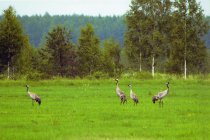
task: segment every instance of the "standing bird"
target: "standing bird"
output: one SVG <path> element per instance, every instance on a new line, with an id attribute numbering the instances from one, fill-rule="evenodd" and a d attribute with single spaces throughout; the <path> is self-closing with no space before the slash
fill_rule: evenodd
<path id="1" fill-rule="evenodd" d="M 40 106 L 41 104 L 41 98 L 37 95 L 33 93 L 29 92 L 29 87 L 30 86 L 26 85 L 28 95 L 29 95 L 32 100 L 32 105 L 34 105 L 34 101 L 36 101 Z"/>
<path id="2" fill-rule="evenodd" d="M 137 104 L 139 101 L 137 96 L 132 90 L 132 85 L 131 84 L 127 85 L 130 87 L 130 98 L 134 101 L 134 105 L 138 105 Z"/>
<path id="3" fill-rule="evenodd" d="M 124 105 L 125 101 L 127 104 L 127 101 L 125 93 L 121 91 L 118 85 L 119 80 L 117 79 L 115 79 L 116 83 L 116 93 L 120 99 L 121 101 L 121 105 L 123 103 Z"/>
<path id="4" fill-rule="evenodd" d="M 163 101 L 162 100 L 165 96 L 169 94 L 169 82 L 166 83 L 167 89 L 164 91 L 160 92 L 156 95 L 152 97 L 152 100 L 154 104 L 157 100 L 159 100 L 159 105 L 161 106 L 162 105 L 163 107 Z"/>

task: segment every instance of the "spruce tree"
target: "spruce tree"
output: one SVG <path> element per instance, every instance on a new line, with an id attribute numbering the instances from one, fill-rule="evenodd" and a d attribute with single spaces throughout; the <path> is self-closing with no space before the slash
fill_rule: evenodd
<path id="1" fill-rule="evenodd" d="M 78 57 L 79 55 L 79 72 L 81 76 L 90 75 L 97 71 L 101 69 L 101 58 L 100 43 L 98 37 L 96 37 L 93 26 L 91 24 L 87 24 L 86 26 L 81 29 L 79 40 Z"/>
<path id="2" fill-rule="evenodd" d="M 73 72 L 75 68 L 69 67 L 70 64 L 74 66 L 76 62 L 76 53 L 75 48 L 72 42 L 71 41 L 71 31 L 62 26 L 58 26 L 54 28 L 49 32 L 46 38 L 46 47 L 48 47 L 44 50 L 47 51 L 50 55 L 51 53 L 51 57 L 47 57 L 49 58 L 49 65 L 50 65 L 52 69 L 51 72 L 52 75 L 65 76 L 69 75 L 69 73 L 75 73 Z"/>
<path id="3" fill-rule="evenodd" d="M 118 42 L 112 38 L 111 38 L 109 39 L 108 39 L 104 41 L 103 56 L 103 70 L 111 76 L 115 76 L 119 75 L 121 71 L 120 72 L 122 65 L 120 63 L 120 53 L 121 51 L 120 46 Z"/>
<path id="4" fill-rule="evenodd" d="M 24 33 L 21 24 L 16 15 L 16 13 L 12 7 L 10 6 L 8 9 L 4 10 L 3 18 L 0 22 L 0 72 L 4 72 L 7 68 L 8 78 L 9 78 L 12 72 L 13 73 L 25 73 L 30 67 L 29 63 L 30 57 L 27 53 L 31 52 L 30 51 L 30 45 L 27 37 Z"/>

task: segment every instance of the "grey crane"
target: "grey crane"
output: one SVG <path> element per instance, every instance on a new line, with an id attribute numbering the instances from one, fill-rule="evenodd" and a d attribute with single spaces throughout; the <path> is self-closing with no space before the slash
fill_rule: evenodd
<path id="1" fill-rule="evenodd" d="M 127 85 L 130 87 L 130 98 L 134 101 L 134 105 L 137 105 L 139 101 L 137 96 L 132 90 L 132 85 L 131 84 Z"/>
<path id="2" fill-rule="evenodd" d="M 30 97 L 32 100 L 32 105 L 34 105 L 34 101 L 36 101 L 40 106 L 41 104 L 41 99 L 37 94 L 30 92 L 29 91 L 29 87 L 30 86 L 26 85 L 27 92 Z"/>
<path id="3" fill-rule="evenodd" d="M 167 89 L 163 91 L 158 93 L 158 94 L 153 96 L 152 99 L 153 104 L 154 103 L 159 100 L 159 105 L 161 106 L 162 105 L 163 107 L 163 98 L 169 94 L 169 82 L 167 82 L 166 85 Z"/>
<path id="4" fill-rule="evenodd" d="M 126 102 L 127 104 L 127 101 L 125 93 L 122 91 L 120 89 L 118 85 L 119 80 L 117 79 L 115 79 L 116 83 L 116 93 L 117 95 L 120 99 L 121 100 L 121 104 L 124 104 Z"/>

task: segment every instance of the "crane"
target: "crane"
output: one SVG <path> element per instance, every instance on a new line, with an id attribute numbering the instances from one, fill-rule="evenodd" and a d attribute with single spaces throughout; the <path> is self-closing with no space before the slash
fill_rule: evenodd
<path id="1" fill-rule="evenodd" d="M 158 94 L 153 96 L 152 99 L 153 104 L 154 103 L 159 100 L 159 105 L 161 106 L 162 105 L 163 107 L 163 98 L 169 94 L 169 82 L 167 82 L 166 85 L 167 89 L 163 91 L 158 93 Z"/>
<path id="2" fill-rule="evenodd" d="M 130 87 L 130 98 L 134 101 L 134 105 L 138 105 L 137 104 L 139 101 L 137 96 L 132 90 L 132 85 L 131 84 L 127 85 Z"/>
<path id="3" fill-rule="evenodd" d="M 124 92 L 120 90 L 118 83 L 120 81 L 117 79 L 115 79 L 116 83 L 116 93 L 120 99 L 121 100 L 121 104 L 124 104 L 126 102 L 127 104 L 127 101 L 126 96 Z"/>
<path id="4" fill-rule="evenodd" d="M 27 94 L 29 95 L 32 100 L 32 105 L 34 105 L 34 101 L 36 101 L 40 106 L 41 104 L 41 99 L 37 94 L 30 92 L 29 91 L 29 85 L 26 85 Z"/>

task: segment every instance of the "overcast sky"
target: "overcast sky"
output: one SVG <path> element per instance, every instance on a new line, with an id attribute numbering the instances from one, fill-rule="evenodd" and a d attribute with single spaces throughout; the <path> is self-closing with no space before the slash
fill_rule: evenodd
<path id="1" fill-rule="evenodd" d="M 101 16 L 118 15 L 123 15 L 128 9 L 129 11 L 129 5 L 131 0 L 0 0 L 0 16 L 3 12 L 3 10 L 7 9 L 10 5 L 14 7 L 18 15 L 36 15 L 34 14 L 42 15 L 47 12 L 51 15 L 64 15 L 81 14 L 86 15 L 97 16 L 100 14 Z M 198 0 L 196 1 L 201 2 L 201 5 L 204 10 L 204 14 L 210 16 L 210 0 Z"/>

